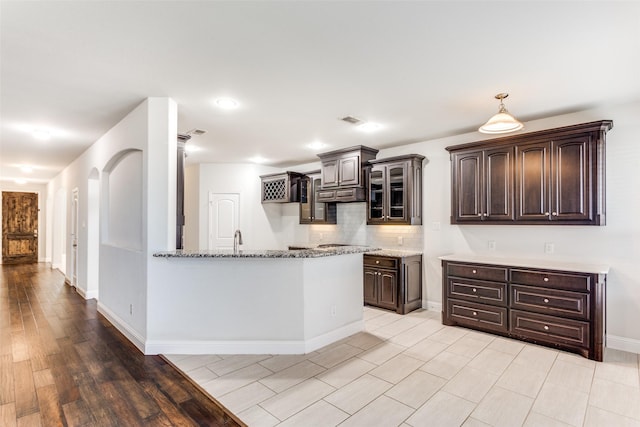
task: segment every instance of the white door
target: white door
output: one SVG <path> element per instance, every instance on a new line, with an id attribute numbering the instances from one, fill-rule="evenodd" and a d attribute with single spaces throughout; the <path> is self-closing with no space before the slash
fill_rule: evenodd
<path id="1" fill-rule="evenodd" d="M 209 224 L 209 233 L 208 250 L 228 248 L 233 248 L 234 233 L 239 227 L 239 194 L 233 193 L 209 193 L 209 210 L 208 214 Z"/>
<path id="2" fill-rule="evenodd" d="M 77 288 L 78 264 L 78 214 L 79 210 L 78 197 L 78 190 L 77 188 L 72 191 L 71 222 L 71 247 L 71 258 L 72 256 L 71 265 L 72 270 L 71 285 Z"/>

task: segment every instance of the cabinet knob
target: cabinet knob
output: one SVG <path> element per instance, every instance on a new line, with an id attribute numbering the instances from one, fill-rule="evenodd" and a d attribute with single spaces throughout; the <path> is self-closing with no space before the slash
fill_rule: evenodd
<path id="1" fill-rule="evenodd" d="M 549 330 L 549 326 L 545 325 L 544 328 L 544 330 L 548 331 Z"/>
<path id="2" fill-rule="evenodd" d="M 478 289 L 474 288 L 473 287 L 472 292 L 476 293 L 478 291 L 476 290 Z"/>
<path id="3" fill-rule="evenodd" d="M 378 260 L 376 260 L 376 264 L 379 264 L 381 262 Z"/>
<path id="4" fill-rule="evenodd" d="M 477 312 L 475 310 L 473 313 L 474 316 L 477 316 Z"/>
<path id="5" fill-rule="evenodd" d="M 548 303 L 549 301 L 549 299 L 545 298 L 543 300 L 544 303 Z"/>
<path id="6" fill-rule="evenodd" d="M 486 217 L 489 215 L 486 213 L 484 213 L 483 216 Z"/>
<path id="7" fill-rule="evenodd" d="M 558 215 L 557 212 L 552 212 L 553 217 L 554 216 L 557 216 Z"/>
<path id="8" fill-rule="evenodd" d="M 482 213 L 478 213 L 478 216 L 481 217 L 482 215 Z"/>
<path id="9" fill-rule="evenodd" d="M 545 212 L 544 214 L 545 216 L 549 216 L 549 212 Z"/>
<path id="10" fill-rule="evenodd" d="M 478 273 L 477 272 L 477 270 L 473 269 L 472 272 L 474 274 Z"/>
<path id="11" fill-rule="evenodd" d="M 543 280 L 544 282 L 548 282 L 549 280 L 549 278 L 548 277 L 544 277 Z"/>

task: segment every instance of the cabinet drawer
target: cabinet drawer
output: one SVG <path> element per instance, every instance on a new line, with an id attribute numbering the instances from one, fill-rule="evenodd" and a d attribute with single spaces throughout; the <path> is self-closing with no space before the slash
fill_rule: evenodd
<path id="1" fill-rule="evenodd" d="M 510 317 L 511 333 L 526 338 L 536 339 L 547 343 L 576 346 L 581 347 L 589 347 L 589 323 L 580 321 L 515 310 L 510 310 Z"/>
<path id="2" fill-rule="evenodd" d="M 486 282 L 469 279 L 454 278 L 449 277 L 447 281 L 448 285 L 447 289 L 448 297 L 453 298 L 462 299 L 503 306 L 507 306 L 507 283 L 502 283 Z"/>
<path id="3" fill-rule="evenodd" d="M 591 276 L 583 274 L 560 273 L 544 271 L 535 271 L 520 269 L 511 269 L 511 282 L 515 284 L 520 284 L 537 286 L 586 292 L 590 291 Z"/>
<path id="4" fill-rule="evenodd" d="M 498 267 L 493 267 L 469 264 L 447 263 L 447 275 L 477 279 L 496 281 L 507 281 L 508 276 L 506 268 Z"/>
<path id="5" fill-rule="evenodd" d="M 511 285 L 511 307 L 521 309 L 533 311 L 544 314 L 567 316 L 588 320 L 590 318 L 589 303 L 589 294 L 544 288 L 518 285 Z"/>
<path id="6" fill-rule="evenodd" d="M 371 266 L 383 268 L 397 269 L 400 261 L 398 258 L 378 256 L 372 255 L 364 255 L 363 262 L 365 266 Z"/>
<path id="7" fill-rule="evenodd" d="M 480 329 L 506 333 L 508 331 L 507 322 L 507 308 L 492 306 L 452 299 L 447 299 L 447 313 L 449 320 L 459 324 L 474 327 Z"/>

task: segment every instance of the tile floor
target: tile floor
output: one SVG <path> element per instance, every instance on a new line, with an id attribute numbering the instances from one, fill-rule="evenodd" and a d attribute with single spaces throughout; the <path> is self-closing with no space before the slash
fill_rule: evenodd
<path id="1" fill-rule="evenodd" d="M 440 322 L 440 313 L 421 310 L 402 316 L 385 311 L 364 307 L 365 331 L 306 355 L 168 355 L 168 359 L 250 426 L 426 426 L 640 426 L 639 355 L 607 349 L 604 362 L 597 363 L 575 355 L 461 328 L 444 326 Z"/>

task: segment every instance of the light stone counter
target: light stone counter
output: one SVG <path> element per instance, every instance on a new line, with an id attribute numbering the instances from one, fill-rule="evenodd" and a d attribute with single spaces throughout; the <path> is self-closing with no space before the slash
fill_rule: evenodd
<path id="1" fill-rule="evenodd" d="M 380 249 L 366 246 L 341 246 L 322 248 L 309 246 L 304 249 L 280 250 L 239 250 L 237 253 L 230 249 L 196 251 L 182 250 L 159 252 L 153 254 L 154 257 L 169 258 L 315 258 L 339 255 L 361 253 L 374 251 Z"/>
<path id="2" fill-rule="evenodd" d="M 447 261 L 453 261 L 477 263 L 506 266 L 542 269 L 599 274 L 608 274 L 609 270 L 609 266 L 604 264 L 581 262 L 566 262 L 564 261 L 505 257 L 494 257 L 471 254 L 447 254 L 438 258 Z"/>

